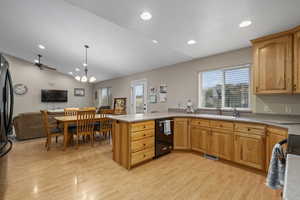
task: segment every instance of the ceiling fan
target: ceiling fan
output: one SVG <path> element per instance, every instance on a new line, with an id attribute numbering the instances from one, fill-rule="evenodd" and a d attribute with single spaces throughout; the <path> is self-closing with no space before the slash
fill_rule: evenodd
<path id="1" fill-rule="evenodd" d="M 38 58 L 39 59 L 35 60 L 35 65 L 39 67 L 41 71 L 42 70 L 51 70 L 56 71 L 56 68 L 50 67 L 41 63 L 41 61 L 42 55 L 38 54 Z"/>

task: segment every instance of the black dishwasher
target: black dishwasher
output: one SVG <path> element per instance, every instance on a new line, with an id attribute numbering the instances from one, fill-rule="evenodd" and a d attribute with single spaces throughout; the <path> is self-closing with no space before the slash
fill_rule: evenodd
<path id="1" fill-rule="evenodd" d="M 155 158 L 157 158 L 163 155 L 170 153 L 173 148 L 173 136 L 174 122 L 172 118 L 165 118 L 163 119 L 159 119 L 155 121 Z M 168 127 L 168 125 L 170 130 L 169 131 L 165 131 L 165 127 Z"/>

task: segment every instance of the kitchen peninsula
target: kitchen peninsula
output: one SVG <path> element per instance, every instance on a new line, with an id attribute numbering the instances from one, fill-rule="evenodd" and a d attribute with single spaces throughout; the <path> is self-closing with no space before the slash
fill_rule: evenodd
<path id="1" fill-rule="evenodd" d="M 153 159 L 155 155 L 155 149 L 154 144 L 155 138 L 155 120 L 165 118 L 174 118 L 174 150 L 181 150 L 192 151 L 211 155 L 236 163 L 263 171 L 267 171 L 273 145 L 286 138 L 290 134 L 300 135 L 300 122 L 294 119 L 277 119 L 271 116 L 268 118 L 253 114 L 249 117 L 238 117 L 204 114 L 190 114 L 169 112 L 167 113 L 137 114 L 116 116 L 109 116 L 113 121 L 113 160 L 125 168 L 130 169 L 137 165 Z M 293 189 L 298 179 L 290 175 L 295 173 L 288 169 L 298 167 L 294 165 L 289 165 L 290 160 L 288 155 L 285 190 L 284 195 L 286 196 L 290 195 L 294 196 L 299 194 L 298 190 Z M 293 164 L 297 163 L 293 156 Z"/>

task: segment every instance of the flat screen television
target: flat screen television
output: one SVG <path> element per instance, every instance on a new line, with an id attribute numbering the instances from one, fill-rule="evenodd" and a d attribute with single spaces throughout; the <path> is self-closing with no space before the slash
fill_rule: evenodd
<path id="1" fill-rule="evenodd" d="M 41 93 L 41 101 L 44 102 L 67 102 L 68 100 L 68 91 L 66 90 L 42 90 Z"/>

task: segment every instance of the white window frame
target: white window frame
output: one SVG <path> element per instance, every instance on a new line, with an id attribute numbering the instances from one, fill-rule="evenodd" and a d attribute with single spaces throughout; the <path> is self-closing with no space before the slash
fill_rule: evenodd
<path id="1" fill-rule="evenodd" d="M 111 92 L 112 88 L 113 87 L 100 87 L 102 88 L 98 88 L 98 103 L 101 108 L 102 104 L 101 106 L 102 102 L 102 89 L 104 89 L 104 88 L 108 90 L 109 88 L 110 92 L 110 97 L 109 96 L 108 96 L 108 101 L 111 100 L 111 103 L 110 101 L 108 106 L 111 106 L 111 108 L 113 103 L 112 100 L 113 102 L 112 98 L 113 99 L 112 96 L 112 90 Z M 110 100 L 109 98 L 110 98 L 111 98 Z"/>
<path id="2" fill-rule="evenodd" d="M 222 94 L 226 93 L 225 92 L 225 71 L 230 70 L 245 68 L 249 68 L 249 89 L 248 93 L 249 97 L 249 107 L 247 108 L 236 108 L 237 110 L 244 111 L 250 111 L 252 110 L 251 91 L 252 84 L 251 73 L 251 64 L 241 64 L 243 65 L 239 65 L 231 67 L 226 67 L 213 69 L 201 71 L 198 74 L 198 109 L 214 110 L 218 109 L 216 108 L 202 107 L 203 97 L 204 97 L 202 94 L 203 89 L 202 84 L 202 73 L 206 72 L 213 71 L 221 70 L 223 74 L 222 79 L 223 77 L 222 84 Z M 225 95 L 222 95 L 222 110 L 230 110 L 234 109 L 230 107 L 223 107 L 225 104 Z"/>

